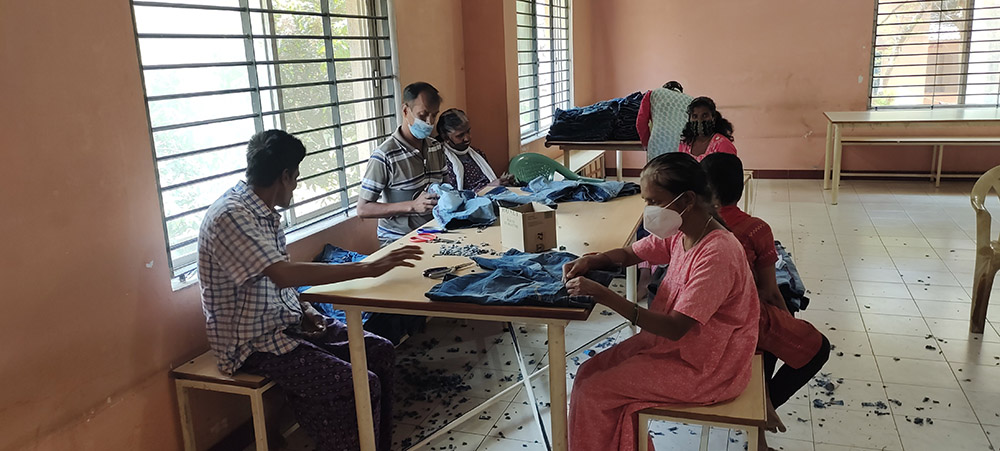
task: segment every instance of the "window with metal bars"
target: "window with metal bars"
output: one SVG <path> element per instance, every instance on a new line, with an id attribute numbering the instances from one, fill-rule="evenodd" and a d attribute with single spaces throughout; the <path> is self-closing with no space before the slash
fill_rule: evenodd
<path id="1" fill-rule="evenodd" d="M 556 109 L 567 109 L 570 105 L 571 78 L 570 74 L 571 60 L 569 46 L 569 0 L 516 0 L 517 41 L 520 132 L 522 143 L 546 134 L 552 122 Z"/>
<path id="2" fill-rule="evenodd" d="M 878 0 L 875 15 L 870 107 L 875 108 L 889 107 L 1000 106 L 1000 0 Z"/>
<path id="3" fill-rule="evenodd" d="M 395 130 L 395 84 L 390 50 L 388 0 L 131 0 L 170 265 L 175 275 L 182 276 L 195 269 L 199 226 L 207 207 L 244 176 L 246 143 L 255 132 L 276 128 L 288 131 L 303 141 L 308 152 L 300 167 L 300 178 L 291 206 L 281 212 L 286 230 L 300 227 L 330 216 L 345 214 L 356 202 L 359 186 L 371 149 Z"/>

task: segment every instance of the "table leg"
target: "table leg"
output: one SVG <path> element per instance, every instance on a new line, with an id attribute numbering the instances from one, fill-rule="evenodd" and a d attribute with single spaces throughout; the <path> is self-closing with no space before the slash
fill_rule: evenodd
<path id="1" fill-rule="evenodd" d="M 637 265 L 633 265 L 626 268 L 626 299 L 634 303 L 638 303 L 637 295 L 638 271 Z M 633 334 L 637 333 L 637 326 L 633 323 L 631 327 Z"/>
<path id="2" fill-rule="evenodd" d="M 544 442 L 547 450 L 551 451 L 551 443 L 548 438 L 548 436 L 541 414 L 540 407 L 536 401 L 530 379 L 531 375 L 528 371 L 525 365 L 513 323 L 506 322 L 509 331 L 517 360 L 522 377 L 522 382 L 528 401 L 532 407 L 532 412 Z"/>
<path id="3" fill-rule="evenodd" d="M 932 182 L 935 181 L 935 169 L 937 165 L 938 154 L 939 146 L 935 144 L 932 148 L 932 157 L 930 173 L 930 179 Z"/>
<path id="4" fill-rule="evenodd" d="M 944 145 L 940 145 L 938 147 L 937 158 L 936 171 L 935 184 L 935 188 L 940 186 L 942 166 L 943 162 Z"/>
<path id="5" fill-rule="evenodd" d="M 565 325 L 561 323 L 555 324 L 550 323 L 547 327 L 548 333 L 548 350 L 551 405 L 550 409 L 552 432 L 552 449 L 558 451 L 566 451 L 568 446 L 566 367 Z"/>
<path id="6" fill-rule="evenodd" d="M 620 150 L 616 150 L 616 169 L 617 181 L 623 181 L 623 152 Z"/>
<path id="7" fill-rule="evenodd" d="M 832 168 L 832 205 L 838 205 L 840 179 L 841 175 L 842 153 L 841 126 L 839 125 L 834 125 L 833 159 Z"/>
<path id="8" fill-rule="evenodd" d="M 832 122 L 828 122 L 826 139 L 826 143 L 824 163 L 824 170 L 823 189 L 826 190 L 830 189 L 830 176 L 831 170 L 834 133 L 834 126 Z"/>
<path id="9" fill-rule="evenodd" d="M 360 450 L 365 451 L 376 451 L 373 417 L 369 385 L 367 364 L 362 317 L 362 312 L 355 308 L 346 308 L 346 314 L 349 344 L 358 428 L 360 440 Z"/>
<path id="10" fill-rule="evenodd" d="M 566 168 L 570 168 L 570 150 L 567 148 L 561 148 L 563 152 L 563 164 Z"/>

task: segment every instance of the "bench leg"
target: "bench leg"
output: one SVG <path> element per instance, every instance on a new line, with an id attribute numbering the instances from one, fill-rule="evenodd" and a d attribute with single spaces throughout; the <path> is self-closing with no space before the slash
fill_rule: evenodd
<path id="1" fill-rule="evenodd" d="M 258 391 L 250 394 L 252 417 L 256 447 L 256 451 L 266 451 L 269 449 L 268 445 L 266 424 L 265 417 L 263 399 L 263 392 Z"/>
<path id="2" fill-rule="evenodd" d="M 763 441 L 764 437 L 763 431 L 759 428 L 753 427 L 747 427 L 748 443 L 748 451 L 757 451 L 761 449 L 761 441 Z M 762 448 L 766 451 L 767 449 L 766 447 Z"/>
<path id="3" fill-rule="evenodd" d="M 616 150 L 616 171 L 617 181 L 622 181 L 623 177 L 623 150 Z"/>
<path id="4" fill-rule="evenodd" d="M 700 451 L 708 451 L 709 447 L 709 440 L 710 436 L 711 426 L 707 425 L 702 426 L 701 436 Z"/>
<path id="5" fill-rule="evenodd" d="M 193 420 L 189 397 L 188 388 L 180 384 L 175 382 L 177 394 L 182 434 L 183 444 L 185 451 L 196 451 L 196 447 Z"/>
<path id="6" fill-rule="evenodd" d="M 834 125 L 833 159 L 832 168 L 832 194 L 831 202 L 833 205 L 837 205 L 839 200 L 839 189 L 841 174 L 842 154 L 841 125 Z"/>
<path id="7" fill-rule="evenodd" d="M 941 186 L 941 165 L 944 161 L 944 145 L 940 145 L 938 148 L 937 174 L 934 178 L 934 186 L 937 187 Z"/>
<path id="8" fill-rule="evenodd" d="M 834 133 L 833 129 L 834 127 L 832 122 L 828 122 L 826 138 L 826 146 L 824 162 L 824 168 L 823 189 L 826 190 L 830 189 L 832 157 Z"/>
<path id="9" fill-rule="evenodd" d="M 633 265 L 626 268 L 626 299 L 634 303 L 638 303 L 639 299 L 637 298 L 638 280 L 638 270 L 636 265 Z M 637 326 L 633 323 L 630 327 L 631 327 L 634 336 L 637 332 Z"/>
<path id="10" fill-rule="evenodd" d="M 648 451 L 649 439 L 649 428 L 650 416 L 640 413 L 638 417 L 639 424 L 638 427 L 637 443 L 638 451 Z"/>

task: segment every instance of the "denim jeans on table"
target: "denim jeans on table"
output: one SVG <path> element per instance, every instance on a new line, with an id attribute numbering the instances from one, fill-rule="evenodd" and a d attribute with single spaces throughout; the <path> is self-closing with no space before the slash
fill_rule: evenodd
<path id="1" fill-rule="evenodd" d="M 602 182 L 591 182 L 564 180 L 554 181 L 540 176 L 531 181 L 524 189 L 527 194 L 518 194 L 502 187 L 489 191 L 486 196 L 503 204 L 524 204 L 532 202 L 537 202 L 551 206 L 561 202 L 579 201 L 600 202 L 605 202 L 615 198 L 633 195 L 640 192 L 640 186 L 631 182 L 608 181 Z"/>
<path id="2" fill-rule="evenodd" d="M 489 226 L 496 222 L 497 218 L 492 201 L 488 198 L 479 196 L 471 190 L 458 190 L 447 184 L 432 184 L 429 189 L 431 193 L 439 195 L 437 206 L 433 210 L 433 214 L 440 227 L 446 229 L 456 229 Z"/>
<path id="3" fill-rule="evenodd" d="M 498 258 L 492 259 L 477 257 L 472 258 L 484 271 L 461 276 L 450 276 L 426 293 L 427 297 L 434 301 L 459 302 L 487 305 L 561 307 L 591 307 L 594 300 L 585 296 L 570 296 L 562 281 L 562 266 L 579 257 L 567 252 L 525 253 L 512 249 Z M 591 271 L 585 276 L 605 286 L 609 285 L 616 273 L 608 271 Z"/>

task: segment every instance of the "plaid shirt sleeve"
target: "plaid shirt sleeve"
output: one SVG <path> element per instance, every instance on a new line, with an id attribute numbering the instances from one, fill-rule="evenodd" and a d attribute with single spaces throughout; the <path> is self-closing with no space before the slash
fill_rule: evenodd
<path id="1" fill-rule="evenodd" d="M 273 263 L 286 260 L 274 238 L 265 236 L 261 233 L 262 229 L 255 224 L 255 218 L 248 212 L 228 211 L 217 217 L 216 228 L 216 237 L 214 241 L 215 257 L 220 266 L 231 276 L 236 285 L 242 285 L 249 280 L 261 277 L 265 269 Z"/>
<path id="2" fill-rule="evenodd" d="M 389 164 L 384 154 L 380 152 L 373 152 L 369 160 L 365 174 L 361 182 L 359 193 L 360 198 L 370 202 L 377 202 L 389 181 Z"/>

